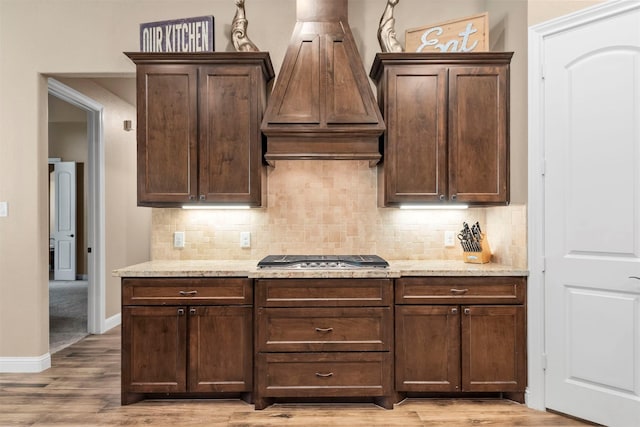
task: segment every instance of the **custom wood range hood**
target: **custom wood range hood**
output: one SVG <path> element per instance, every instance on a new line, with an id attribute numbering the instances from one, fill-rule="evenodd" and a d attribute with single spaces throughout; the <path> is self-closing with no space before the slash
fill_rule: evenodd
<path id="1" fill-rule="evenodd" d="M 267 139 L 265 158 L 272 166 L 278 159 L 365 159 L 374 164 L 380 161 L 379 138 L 386 128 L 371 89 L 348 23 L 348 0 L 297 0 L 297 22 L 273 91 L 269 100 L 261 128 Z"/>

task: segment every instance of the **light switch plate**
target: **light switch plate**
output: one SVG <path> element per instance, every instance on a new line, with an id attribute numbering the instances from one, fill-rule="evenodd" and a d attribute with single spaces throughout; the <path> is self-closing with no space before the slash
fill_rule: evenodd
<path id="1" fill-rule="evenodd" d="M 0 217 L 7 217 L 8 215 L 8 202 L 4 201 L 3 201 L 1 202 L 0 203 Z"/>

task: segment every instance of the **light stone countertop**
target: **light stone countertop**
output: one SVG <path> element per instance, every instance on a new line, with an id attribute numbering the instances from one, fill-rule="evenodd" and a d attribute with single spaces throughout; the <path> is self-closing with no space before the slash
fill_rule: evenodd
<path id="1" fill-rule="evenodd" d="M 261 278 L 396 278 L 406 276 L 528 276 L 528 270 L 493 263 L 481 264 L 473 264 L 455 260 L 389 260 L 390 268 L 384 269 L 308 270 L 278 269 L 257 269 L 257 260 L 155 260 L 118 269 L 112 272 L 113 276 L 120 277 L 238 277 Z"/>

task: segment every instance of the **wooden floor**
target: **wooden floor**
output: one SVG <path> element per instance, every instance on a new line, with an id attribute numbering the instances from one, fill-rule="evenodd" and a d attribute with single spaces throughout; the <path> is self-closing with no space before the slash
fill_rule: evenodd
<path id="1" fill-rule="evenodd" d="M 120 405 L 120 329 L 116 328 L 107 334 L 89 337 L 53 355 L 51 370 L 36 374 L 0 374 L 0 426 L 199 426 L 230 426 L 234 427 L 257 426 L 367 426 L 403 427 L 426 426 L 569 426 L 589 425 L 560 415 L 531 410 L 523 405 L 504 400 L 489 400 L 407 399 L 396 406 L 394 410 L 385 410 L 371 404 L 278 404 L 261 411 L 254 411 L 253 406 L 238 400 L 176 401 L 145 401 L 124 407 Z"/>

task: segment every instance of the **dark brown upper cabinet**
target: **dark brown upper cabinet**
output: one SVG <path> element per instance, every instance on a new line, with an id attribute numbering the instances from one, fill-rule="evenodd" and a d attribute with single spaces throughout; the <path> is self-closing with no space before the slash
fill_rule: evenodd
<path id="1" fill-rule="evenodd" d="M 417 203 L 467 203 L 477 205 L 509 204 L 509 71 L 512 52 L 483 52 L 479 53 L 378 53 L 369 74 L 378 86 L 378 100 L 387 126 L 383 147 L 384 158 L 379 175 L 379 203 L 384 206 Z"/>
<path id="2" fill-rule="evenodd" d="M 267 138 L 266 160 L 273 165 L 276 160 L 287 159 L 365 159 L 374 164 L 380 160 L 379 137 L 384 131 L 384 123 L 364 68 L 348 23 L 348 0 L 297 0 L 297 22 L 262 123 L 262 130 Z"/>
<path id="3" fill-rule="evenodd" d="M 262 139 L 260 128 L 270 83 L 274 75 L 268 52 L 215 52 L 211 53 L 125 53 L 137 65 L 137 132 L 138 206 L 168 207 L 200 203 L 240 203 L 255 206 L 262 206 L 265 187 L 265 170 L 262 159 Z"/>

